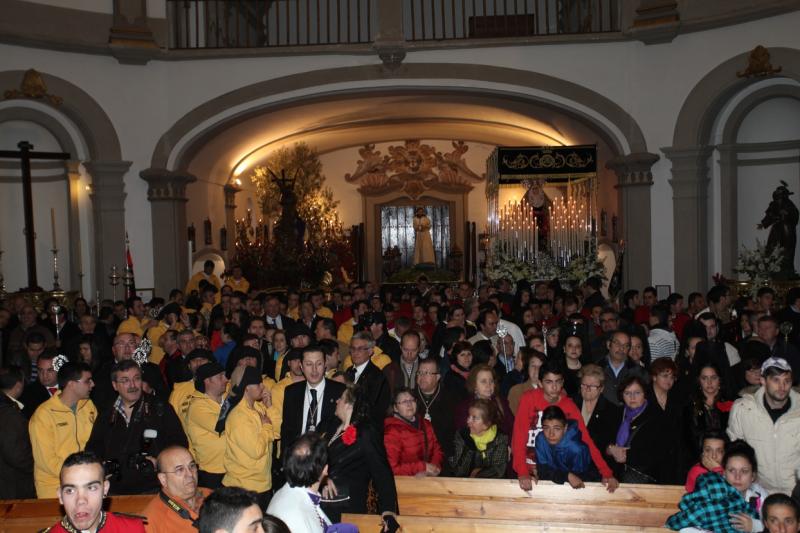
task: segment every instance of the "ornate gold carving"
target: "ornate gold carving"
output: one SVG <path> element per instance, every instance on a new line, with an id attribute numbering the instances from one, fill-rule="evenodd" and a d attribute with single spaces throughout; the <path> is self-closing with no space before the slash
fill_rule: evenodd
<path id="1" fill-rule="evenodd" d="M 486 175 L 478 175 L 469 169 L 463 156 L 468 150 L 468 145 L 463 141 L 452 141 L 453 151 L 443 154 L 430 145 L 423 144 L 418 140 L 406 140 L 402 146 L 388 146 L 389 155 L 382 155 L 373 144 L 368 144 L 359 149 L 361 159 L 357 161 L 357 167 L 353 174 L 346 174 L 345 179 L 350 183 L 358 183 L 361 194 L 376 195 L 394 191 L 400 191 L 413 200 L 417 200 L 428 190 L 468 192 L 473 188 L 473 184 L 484 180 Z"/>
<path id="2" fill-rule="evenodd" d="M 503 158 L 503 163 L 508 167 L 514 169 L 561 169 L 568 168 L 578 170 L 583 169 L 590 165 L 594 162 L 593 157 L 589 155 L 583 157 L 576 151 L 566 154 L 547 149 L 543 149 L 540 153 L 535 153 L 529 157 L 521 153 L 516 155 L 513 159 L 506 157 Z"/>
<path id="3" fill-rule="evenodd" d="M 748 64 L 745 70 L 737 73 L 737 77 L 743 78 L 758 77 L 763 77 L 776 74 L 782 71 L 782 67 L 773 68 L 770 59 L 769 51 L 763 45 L 757 45 L 751 52 L 748 59 Z"/>
<path id="4" fill-rule="evenodd" d="M 25 72 L 19 91 L 16 89 L 6 90 L 4 94 L 5 99 L 30 99 L 45 100 L 49 101 L 52 105 L 57 106 L 62 104 L 63 98 L 54 95 L 48 94 L 46 85 L 40 73 L 34 69 L 30 69 Z"/>

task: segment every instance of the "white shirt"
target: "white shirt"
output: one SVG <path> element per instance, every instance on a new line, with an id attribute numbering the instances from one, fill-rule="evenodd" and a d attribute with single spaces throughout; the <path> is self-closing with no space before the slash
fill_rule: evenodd
<path id="1" fill-rule="evenodd" d="M 303 423 L 302 428 L 304 431 L 307 426 L 308 417 L 310 413 L 311 397 L 310 388 L 316 390 L 317 404 L 317 411 L 313 425 L 316 426 L 320 423 L 322 411 L 322 400 L 324 392 L 325 382 L 324 377 L 321 382 L 315 386 L 310 386 L 307 382 L 304 398 L 303 413 Z"/>
<path id="2" fill-rule="evenodd" d="M 288 527 L 292 533 L 325 533 L 321 521 L 330 526 L 331 521 L 320 507 L 314 504 L 309 494 L 313 494 L 308 488 L 298 487 L 292 487 L 287 482 L 281 489 L 276 492 L 267 509 L 267 513 L 281 519 Z"/>
<path id="3" fill-rule="evenodd" d="M 368 360 L 360 365 L 356 365 L 355 368 L 355 373 L 354 382 L 357 383 L 363 371 L 368 364 L 369 362 L 369 358 Z"/>
<path id="4" fill-rule="evenodd" d="M 280 314 L 275 317 L 270 317 L 267 315 L 265 316 L 265 320 L 268 325 L 273 325 L 278 329 L 284 329 L 283 326 L 281 316 Z"/>

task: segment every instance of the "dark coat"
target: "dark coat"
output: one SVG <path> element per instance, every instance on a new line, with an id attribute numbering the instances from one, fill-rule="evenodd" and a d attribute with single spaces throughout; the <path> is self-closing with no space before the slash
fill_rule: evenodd
<path id="1" fill-rule="evenodd" d="M 440 385 L 436 392 L 429 398 L 425 398 L 418 388 L 414 392 L 417 399 L 418 416 L 425 417 L 426 411 L 426 402 L 428 402 L 428 410 L 435 433 L 446 458 L 452 455 L 455 429 L 453 422 L 453 412 L 457 403 L 460 398 L 455 396 L 451 391 Z"/>
<path id="2" fill-rule="evenodd" d="M 384 332 L 375 342 L 377 346 L 395 362 L 399 362 L 401 355 L 401 347 L 399 342 Z"/>
<path id="3" fill-rule="evenodd" d="M 349 445 L 345 444 L 340 436 L 328 445 L 328 477 L 334 482 L 340 495 L 349 495 L 349 499 L 339 504 L 321 506 L 333 523 L 339 522 L 341 513 L 350 513 L 365 514 L 367 510 L 368 487 L 371 481 L 377 494 L 378 512 L 382 513 L 386 511 L 398 512 L 397 497 L 394 476 L 388 462 L 383 443 L 382 432 L 375 431 L 369 422 L 356 425 L 356 441 Z"/>
<path id="4" fill-rule="evenodd" d="M 664 447 L 662 470 L 665 484 L 679 485 L 685 482 L 688 471 L 685 447 L 681 445 L 684 441 L 683 433 L 684 429 L 683 415 L 684 409 L 676 395 L 674 388 L 668 393 L 666 407 L 662 409 L 656 398 L 652 388 L 648 392 L 648 401 L 657 407 L 662 415 L 665 431 L 671 445 Z M 697 460 L 696 456 L 691 458 L 692 461 Z"/>
<path id="5" fill-rule="evenodd" d="M 383 422 L 387 414 L 391 401 L 391 394 L 389 384 L 385 376 L 382 372 L 372 361 L 368 361 L 366 365 L 358 379 L 357 385 L 362 388 L 366 400 L 371 407 L 370 412 L 370 420 L 374 428 L 380 433 L 382 433 L 383 427 Z"/>
<path id="6" fill-rule="evenodd" d="M 730 410 L 730 402 L 719 402 L 711 409 L 705 407 L 704 402 L 701 397 L 696 397 L 685 406 L 683 414 L 683 429 L 684 435 L 683 439 L 685 451 L 685 467 L 692 465 L 699 459 L 702 451 L 702 441 L 704 433 L 712 431 L 726 432 Z"/>
<path id="7" fill-rule="evenodd" d="M 37 408 L 51 397 L 50 393 L 48 391 L 38 380 L 28 383 L 27 383 L 19 400 L 24 406 L 22 412 L 26 419 L 30 419 Z"/>
<path id="8" fill-rule="evenodd" d="M 130 425 L 126 425 L 124 418 L 112 406 L 100 413 L 94 425 L 85 449 L 94 452 L 104 460 L 115 460 L 119 462 L 119 477 L 111 479 L 110 494 L 135 494 L 156 492 L 160 485 L 153 465 L 143 462 L 144 468 L 136 468 L 134 461 L 136 455 L 146 451 L 146 456 L 155 457 L 164 449 L 170 446 L 189 446 L 179 419 L 170 405 L 156 398 L 146 397 L 135 404 L 132 412 Z M 147 428 L 156 430 L 157 436 L 145 451 L 144 432 Z"/>
<path id="9" fill-rule="evenodd" d="M 284 394 L 283 411 L 281 429 L 281 448 L 284 452 L 303 432 L 303 426 L 305 415 L 303 411 L 304 399 L 307 384 L 304 380 L 287 386 Z M 325 384 L 321 406 L 321 422 L 316 429 L 318 433 L 323 433 L 331 436 L 340 423 L 335 414 L 336 402 L 345 390 L 344 384 L 325 378 Z"/>
<path id="10" fill-rule="evenodd" d="M 663 415 L 659 406 L 649 401 L 647 408 L 631 422 L 630 437 L 628 442 L 627 461 L 624 465 L 615 464 L 615 471 L 619 471 L 618 478 L 622 481 L 626 480 L 625 472 L 629 472 L 635 475 L 642 474 L 651 478 L 653 483 L 664 484 L 664 458 L 666 446 L 672 443 L 671 436 L 667 433 Z M 610 463 L 614 463 L 613 458 Z"/>
<path id="11" fill-rule="evenodd" d="M 508 436 L 498 429 L 496 437 L 487 447 L 484 458 L 478 450 L 466 427 L 455 433 L 453 456 L 449 459 L 453 477 L 469 477 L 473 471 L 477 469 L 476 478 L 493 478 L 504 479 L 508 464 L 508 452 L 509 440 Z"/>
<path id="12" fill-rule="evenodd" d="M 608 401 L 602 394 L 598 399 L 598 401 L 587 425 L 589 435 L 599 450 L 604 453 L 609 444 L 613 444 L 621 421 L 622 413 L 622 409 Z M 573 398 L 579 412 L 582 408 L 583 398 L 578 395 Z"/>
<path id="13" fill-rule="evenodd" d="M 33 459 L 27 421 L 16 404 L 4 394 L 0 393 L 0 427 L 4 428 L 0 434 L 0 499 L 12 499 L 35 498 L 36 494 L 33 479 Z"/>

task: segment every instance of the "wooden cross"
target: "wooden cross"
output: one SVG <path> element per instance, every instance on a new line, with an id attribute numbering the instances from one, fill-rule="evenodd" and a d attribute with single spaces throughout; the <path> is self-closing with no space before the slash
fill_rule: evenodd
<path id="1" fill-rule="evenodd" d="M 19 159 L 21 166 L 23 193 L 23 200 L 25 228 L 28 282 L 28 287 L 22 290 L 31 292 L 43 290 L 38 285 L 37 279 L 34 226 L 33 215 L 32 198 L 31 159 L 50 160 L 70 160 L 70 153 L 50 152 L 33 152 L 33 145 L 26 141 L 22 141 L 17 145 L 20 151 L 12 151 L 0 150 L 0 159 Z"/>

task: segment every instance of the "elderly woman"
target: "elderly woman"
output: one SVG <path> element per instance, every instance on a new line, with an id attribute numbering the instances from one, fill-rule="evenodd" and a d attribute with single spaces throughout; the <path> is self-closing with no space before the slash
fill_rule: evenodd
<path id="1" fill-rule="evenodd" d="M 592 439 L 599 450 L 605 450 L 609 444 L 614 443 L 621 418 L 621 409 L 606 399 L 603 395 L 605 376 L 604 370 L 600 366 L 593 364 L 583 365 L 578 374 L 580 381 L 579 394 L 573 397 L 576 405 L 581 412 L 582 417 Z"/>
<path id="2" fill-rule="evenodd" d="M 543 353 L 532 348 L 528 348 L 522 347 L 519 356 L 522 361 L 522 365 L 525 370 L 527 379 L 522 383 L 515 385 L 509 390 L 508 397 L 508 402 L 513 414 L 516 415 L 522 395 L 529 390 L 539 388 L 541 385 L 539 378 L 539 370 L 546 360 L 546 356 Z"/>
<path id="3" fill-rule="evenodd" d="M 620 480 L 624 483 L 637 483 L 654 484 L 663 483 L 663 458 L 665 454 L 665 446 L 672 441 L 666 430 L 663 416 L 658 406 L 647 398 L 647 385 L 643 379 L 637 375 L 630 375 L 619 384 L 618 392 L 624 407 L 622 419 L 618 429 L 614 443 L 607 446 L 606 451 L 616 464 Z"/>
<path id="4" fill-rule="evenodd" d="M 514 416 L 506 399 L 498 394 L 497 376 L 492 366 L 482 364 L 474 367 L 470 372 L 467 382 L 467 389 L 470 396 L 461 401 L 455 408 L 455 430 L 457 431 L 465 427 L 469 408 L 473 399 L 483 399 L 493 403 L 497 411 L 497 416 L 496 420 L 499 428 L 505 434 L 510 436 L 514 426 Z"/>
<path id="5" fill-rule="evenodd" d="M 497 413 L 495 403 L 485 399 L 475 399 L 470 402 L 465 427 L 456 432 L 454 443 L 454 455 L 450 459 L 450 466 L 455 477 L 496 478 L 503 478 L 506 471 L 509 457 L 508 448 L 510 440 L 509 434 L 502 431 L 497 424 Z"/>
<path id="6" fill-rule="evenodd" d="M 393 414 L 384 421 L 384 442 L 389 463 L 395 475 L 412 476 L 437 476 L 441 471 L 443 460 L 443 453 L 435 434 L 431 422 L 423 417 L 417 415 L 417 400 L 412 390 L 402 386 L 395 392 L 392 404 Z"/>

